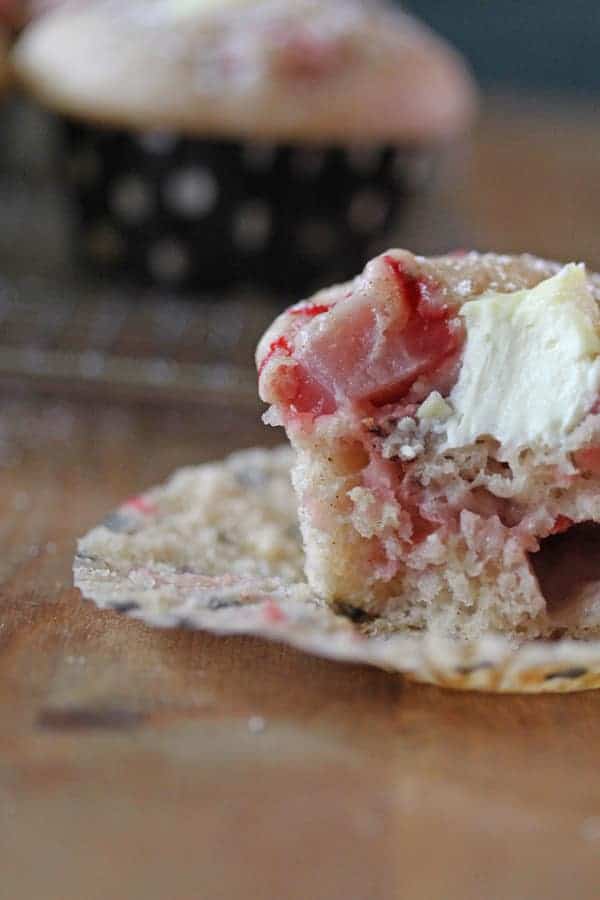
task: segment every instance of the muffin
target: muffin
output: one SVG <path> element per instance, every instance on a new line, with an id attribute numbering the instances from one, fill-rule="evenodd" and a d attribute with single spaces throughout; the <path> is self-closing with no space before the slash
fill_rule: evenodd
<path id="1" fill-rule="evenodd" d="M 367 258 L 368 250 L 396 220 L 407 198 L 426 176 L 433 151 L 465 129 L 474 109 L 474 87 L 459 56 L 417 21 L 389 6 L 352 0 L 161 0 L 103 1 L 79 5 L 68 4 L 30 25 L 16 48 L 15 67 L 22 83 L 45 105 L 65 119 L 69 141 L 69 179 L 80 208 L 81 244 L 86 256 L 116 270 L 133 273 L 147 281 L 185 287 L 222 287 L 251 281 L 293 294 L 327 277 L 346 277 L 354 259 Z"/>
<path id="2" fill-rule="evenodd" d="M 284 426 L 297 455 L 293 472 L 310 586 L 325 600 L 364 617 L 384 617 L 392 628 L 427 629 L 473 640 L 491 631 L 515 638 L 582 636 L 600 632 L 600 277 L 575 264 L 564 266 L 527 256 L 468 253 L 429 259 L 394 249 L 374 259 L 354 281 L 325 290 L 281 315 L 262 339 L 257 354 L 261 398 L 270 405 L 267 422 Z"/>

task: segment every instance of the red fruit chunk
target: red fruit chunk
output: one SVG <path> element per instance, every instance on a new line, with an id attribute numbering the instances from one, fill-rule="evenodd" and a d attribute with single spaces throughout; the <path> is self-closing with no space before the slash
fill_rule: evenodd
<path id="1" fill-rule="evenodd" d="M 566 516 L 562 515 L 558 515 L 551 530 L 549 534 L 551 535 L 558 534 L 562 533 L 568 530 L 574 523 L 572 519 Z"/>
<path id="2" fill-rule="evenodd" d="M 600 446 L 591 446 L 574 452 L 574 462 L 581 471 L 588 472 L 594 474 L 600 474 Z"/>
<path id="3" fill-rule="evenodd" d="M 267 353 L 261 362 L 258 370 L 259 376 L 261 375 L 268 362 L 276 355 L 283 355 L 288 357 L 292 355 L 292 348 L 285 336 L 282 336 L 271 342 Z"/>
<path id="4" fill-rule="evenodd" d="M 126 507 L 134 510 L 144 515 L 153 515 L 156 510 L 153 504 L 140 495 L 141 496 L 135 496 L 127 500 L 124 505 Z"/>
<path id="5" fill-rule="evenodd" d="M 279 46 L 274 60 L 276 72 L 281 76 L 289 79 L 310 81 L 322 78 L 331 74 L 341 67 L 348 58 L 347 48 L 342 41 L 319 37 L 307 29 L 295 29 L 287 32 L 281 31 L 278 36 Z"/>
<path id="6" fill-rule="evenodd" d="M 291 315 L 305 316 L 310 318 L 327 312 L 331 309 L 331 305 L 327 304 L 312 304 L 290 309 Z"/>
<path id="7" fill-rule="evenodd" d="M 406 271 L 396 259 L 387 255 L 374 276 L 378 281 L 378 291 L 356 289 L 351 297 L 333 307 L 315 329 L 303 334 L 294 354 L 295 359 L 314 385 L 319 385 L 324 395 L 335 398 L 337 406 L 345 402 L 369 402 L 377 406 L 400 401 L 420 376 L 431 376 L 457 356 L 463 341 L 463 324 L 443 301 L 438 287 L 429 279 L 417 278 Z"/>

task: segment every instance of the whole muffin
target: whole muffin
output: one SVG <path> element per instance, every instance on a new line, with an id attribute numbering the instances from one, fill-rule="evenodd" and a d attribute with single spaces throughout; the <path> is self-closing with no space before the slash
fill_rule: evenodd
<path id="1" fill-rule="evenodd" d="M 322 278 L 344 276 L 393 223 L 403 199 L 419 185 L 433 150 L 465 129 L 474 109 L 474 88 L 458 55 L 417 21 L 389 6 L 350 0 L 133 0 L 129 3 L 103 0 L 93 3 L 67 4 L 30 25 L 16 48 L 15 67 L 22 82 L 41 102 L 67 120 L 71 154 L 70 177 L 80 202 L 83 244 L 87 255 L 150 280 L 190 286 L 221 286 L 252 280 L 294 293 Z"/>

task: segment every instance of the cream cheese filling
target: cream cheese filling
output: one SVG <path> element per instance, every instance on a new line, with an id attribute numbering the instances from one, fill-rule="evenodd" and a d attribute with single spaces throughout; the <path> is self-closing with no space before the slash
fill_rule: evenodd
<path id="1" fill-rule="evenodd" d="M 556 447 L 583 419 L 597 400 L 600 392 L 600 313 L 590 290 L 584 265 L 568 264 L 557 274 L 531 289 L 507 293 L 488 292 L 464 304 L 460 313 L 465 321 L 467 336 L 464 356 L 459 378 L 448 399 L 453 411 L 446 423 L 448 449 L 473 444 L 478 438 L 489 436 L 499 441 L 504 452 L 512 453 L 522 448 Z"/>

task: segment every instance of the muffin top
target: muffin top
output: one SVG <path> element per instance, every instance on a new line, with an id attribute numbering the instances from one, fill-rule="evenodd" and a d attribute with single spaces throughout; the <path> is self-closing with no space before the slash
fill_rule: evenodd
<path id="1" fill-rule="evenodd" d="M 515 255 L 459 251 L 436 257 L 427 257 L 415 255 L 406 250 L 392 249 L 376 257 L 368 263 L 363 272 L 351 281 L 323 289 L 310 298 L 291 307 L 280 314 L 262 337 L 256 352 L 256 363 L 261 375 L 261 397 L 270 403 L 268 379 L 271 362 L 290 355 L 285 346 L 294 346 L 302 332 L 314 327 L 315 318 L 322 324 L 321 316 L 338 306 L 343 310 L 347 300 L 353 296 L 364 297 L 373 307 L 390 301 L 397 307 L 396 295 L 399 272 L 416 283 L 421 279 L 434 286 L 439 305 L 457 311 L 464 303 L 489 291 L 506 293 L 532 287 L 559 272 L 560 263 L 542 259 L 530 254 Z M 588 276 L 591 289 L 600 306 L 600 275 Z"/>
<path id="2" fill-rule="evenodd" d="M 45 104 L 61 113 L 117 127 L 174 130 L 193 135 L 324 141 L 427 141 L 451 137 L 466 126 L 474 110 L 475 92 L 472 80 L 459 55 L 418 21 L 382 3 L 359 0 L 129 0 L 99 0 L 85 4 L 80 1 L 65 4 L 28 27 L 17 46 L 14 59 L 19 79 Z"/>
<path id="3" fill-rule="evenodd" d="M 583 355 L 582 379 L 587 380 L 587 356 L 600 359 L 600 277 L 575 264 L 567 267 L 529 255 L 516 256 L 470 252 L 427 258 L 402 250 L 390 250 L 369 262 L 362 273 L 351 282 L 320 291 L 308 301 L 297 304 L 278 316 L 261 340 L 256 353 L 261 399 L 296 413 L 316 415 L 336 409 L 339 402 L 370 403 L 380 407 L 392 402 L 420 403 L 434 390 L 446 397 L 456 380 L 464 352 L 465 334 L 473 324 L 471 348 L 478 345 L 477 358 L 486 360 L 498 342 L 510 348 L 508 365 L 497 347 L 502 371 L 494 373 L 488 361 L 472 395 L 483 409 L 484 382 L 492 378 L 490 392 L 507 406 L 507 396 L 498 385 L 518 372 L 517 355 L 519 342 L 536 377 L 522 364 L 528 378 L 517 386 L 526 399 L 518 407 L 530 411 L 530 401 L 542 408 L 542 394 L 548 407 L 559 409 L 559 396 L 567 397 L 569 380 L 578 377 L 576 361 Z M 574 359 L 566 363 L 556 333 L 557 329 L 567 355 L 573 349 Z M 589 397 L 578 381 L 571 395 Z M 520 310 L 519 326 L 511 324 L 512 311 Z M 536 392 L 533 386 L 537 377 L 546 385 Z M 547 288 L 536 295 L 531 289 L 544 283 Z M 526 293 L 531 293 L 530 302 L 520 306 Z M 558 299 L 554 304 L 548 292 L 551 288 Z M 530 348 L 526 341 L 528 336 L 535 340 Z M 593 345 L 593 353 L 580 350 Z"/>

